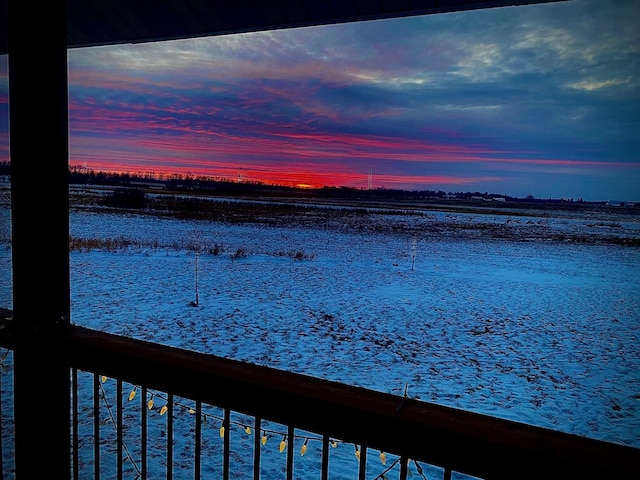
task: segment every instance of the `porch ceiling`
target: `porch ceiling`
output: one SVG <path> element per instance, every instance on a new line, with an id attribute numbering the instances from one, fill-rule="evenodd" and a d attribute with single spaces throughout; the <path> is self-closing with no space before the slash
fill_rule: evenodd
<path id="1" fill-rule="evenodd" d="M 470 0 L 228 0 L 67 0 L 68 10 L 68 47 L 77 47 L 168 40 L 253 31 L 379 19 L 489 8 L 555 2 L 568 0 L 494 0 L 490 1 Z M 0 55 L 8 52 L 8 0 L 0 0 Z M 22 7 L 33 10 L 33 15 L 39 15 L 37 4 Z M 34 32 L 34 40 L 41 38 L 41 32 Z"/>

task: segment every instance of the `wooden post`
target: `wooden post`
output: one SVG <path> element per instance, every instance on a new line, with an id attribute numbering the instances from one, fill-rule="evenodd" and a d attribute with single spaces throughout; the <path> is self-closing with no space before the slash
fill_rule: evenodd
<path id="1" fill-rule="evenodd" d="M 56 361 L 61 355 L 56 346 L 56 336 L 69 325 L 70 303 L 69 281 L 68 140 L 66 1 L 37 3 L 37 12 L 19 2 L 9 1 L 9 88 L 13 285 L 13 309 L 16 337 L 14 357 L 15 438 L 16 478 L 70 478 L 71 463 L 70 440 L 70 370 Z"/>

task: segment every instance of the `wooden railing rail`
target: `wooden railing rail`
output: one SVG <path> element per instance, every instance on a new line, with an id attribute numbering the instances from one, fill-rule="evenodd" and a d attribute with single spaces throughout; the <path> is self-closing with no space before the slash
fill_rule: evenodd
<path id="1" fill-rule="evenodd" d="M 223 408 L 375 449 L 486 479 L 515 478 L 640 478 L 640 449 L 601 441 L 460 410 L 299 374 L 106 333 L 71 325 L 51 341 L 56 341 L 61 355 L 57 360 L 72 368 L 100 374 Z M 13 347 L 10 336 L 4 335 L 1 340 L 2 346 Z"/>

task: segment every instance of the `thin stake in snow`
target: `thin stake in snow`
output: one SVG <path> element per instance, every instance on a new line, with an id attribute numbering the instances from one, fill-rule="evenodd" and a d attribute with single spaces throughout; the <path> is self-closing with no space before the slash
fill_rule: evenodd
<path id="1" fill-rule="evenodd" d="M 194 251 L 195 261 L 194 260 L 195 272 L 195 301 L 191 301 L 191 306 L 195 307 L 199 306 L 199 294 L 198 285 L 199 263 L 199 252 L 203 249 L 200 232 L 194 229 L 193 234 L 192 247 Z"/>
<path id="2" fill-rule="evenodd" d="M 412 238 L 411 251 L 411 259 L 412 257 L 411 269 L 413 272 L 414 268 L 415 260 L 417 248 L 417 239 L 415 236 Z"/>
<path id="3" fill-rule="evenodd" d="M 199 304 L 198 282 L 198 261 L 199 253 L 197 250 L 195 253 L 195 302 L 191 302 L 193 306 L 198 306 Z"/>

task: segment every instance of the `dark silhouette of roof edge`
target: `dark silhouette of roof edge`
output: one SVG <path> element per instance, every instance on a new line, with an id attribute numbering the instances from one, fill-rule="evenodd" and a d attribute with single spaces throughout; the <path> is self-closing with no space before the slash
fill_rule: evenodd
<path id="1" fill-rule="evenodd" d="M 438 14 L 480 9 L 547 3 L 571 0 L 494 0 L 490 1 L 460 0 L 234 0 L 226 1 L 200 0 L 67 0 L 67 46 L 72 48 L 129 43 L 151 42 L 268 30 L 363 21 L 431 14 Z M 0 0 L 0 54 L 8 53 L 8 5 L 10 0 Z M 38 15 L 37 3 L 33 8 L 33 15 Z"/>

